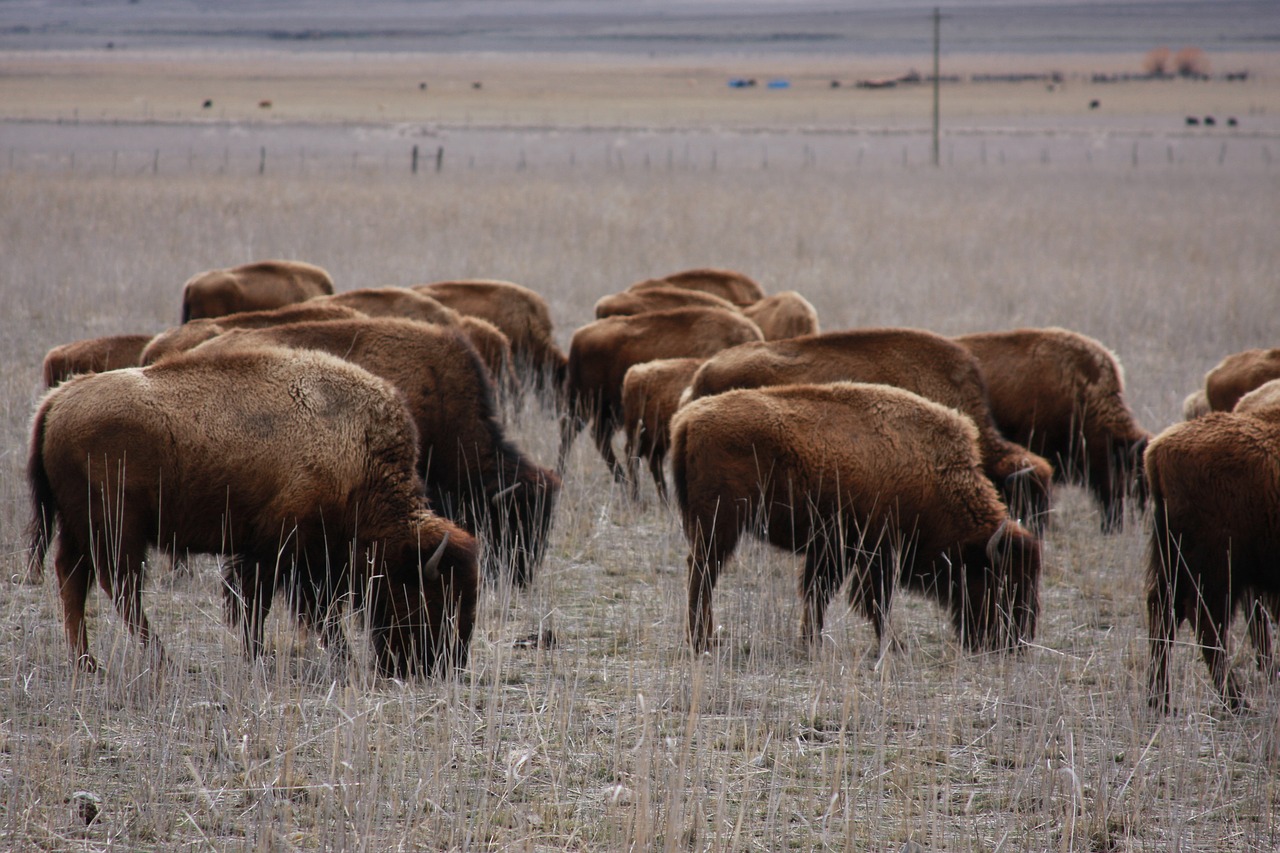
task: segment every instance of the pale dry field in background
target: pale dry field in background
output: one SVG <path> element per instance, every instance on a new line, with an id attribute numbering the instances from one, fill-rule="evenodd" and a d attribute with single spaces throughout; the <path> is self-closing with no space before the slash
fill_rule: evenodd
<path id="1" fill-rule="evenodd" d="M 638 279 L 703 264 L 740 268 L 772 290 L 797 289 L 816 305 L 826 328 L 906 324 L 950 334 L 1027 325 L 1062 325 L 1100 338 L 1123 359 L 1136 416 L 1155 432 L 1179 418 L 1181 399 L 1225 353 L 1276 343 L 1280 146 L 1265 131 L 1231 137 L 1230 157 L 1212 136 L 1206 156 L 1167 126 L 1218 104 L 1178 104 L 1115 119 L 1157 136 L 1121 136 L 1119 157 L 1086 157 L 1089 146 L 1046 149 L 1045 137 L 997 133 L 954 168 L 932 169 L 897 135 L 860 137 L 867 159 L 808 154 L 810 141 L 779 133 L 768 152 L 730 161 L 728 134 L 716 169 L 705 156 L 663 159 L 680 138 L 662 139 L 643 162 L 643 137 L 626 136 L 627 164 L 569 156 L 582 138 L 568 132 L 543 142 L 547 162 L 524 164 L 526 136 L 494 131 L 491 159 L 411 177 L 404 165 L 216 174 L 197 168 L 114 168 L 77 135 L 77 159 L 0 171 L 0 280 L 5 306 L 0 344 L 0 544 L 0 845 L 20 849 L 898 849 L 910 839 L 930 850 L 1272 850 L 1280 841 L 1280 693 L 1238 652 L 1252 710 L 1233 717 L 1218 708 L 1195 649 L 1184 643 L 1175 654 L 1176 714 L 1162 719 L 1146 711 L 1143 519 L 1106 538 L 1081 490 L 1062 488 L 1046 543 L 1038 644 L 1014 657 L 963 654 L 937 606 L 899 595 L 891 620 L 901 646 L 876 669 L 869 625 L 837 605 L 821 649 L 801 648 L 795 559 L 748 544 L 719 583 L 715 605 L 728 639 L 714 655 L 691 659 L 682 642 L 685 545 L 674 513 L 652 497 L 635 506 L 620 495 L 585 437 L 571 456 L 549 556 L 528 594 L 487 587 L 469 669 L 446 682 L 400 684 L 336 670 L 323 652 L 278 621 L 267 660 L 250 666 L 222 621 L 214 561 L 150 576 L 147 603 L 174 665 L 157 679 L 100 593 L 92 595 L 91 641 L 107 672 L 77 678 L 68 664 L 54 585 L 23 585 L 26 433 L 45 350 L 64 341 L 119 332 L 158 331 L 177 320 L 180 283 L 201 269 L 268 257 L 297 257 L 326 266 L 341 289 L 469 276 L 511 278 L 546 295 L 563 345 L 600 296 Z M 655 93 L 632 100 L 567 95 L 565 127 L 591 122 L 689 125 L 726 97 L 720 79 L 714 96 L 687 115 Z M 543 464 L 554 461 L 556 434 L 549 411 L 533 404 L 509 415 L 515 440 Z M 132 108 L 129 88 L 114 98 L 49 103 L 49 117 Z M 151 110 L 189 111 L 197 90 L 152 80 Z M 1169 83 L 1183 92 L 1252 92 L 1259 122 L 1273 115 L 1274 83 L 1238 90 Z M 101 797 L 101 817 L 87 828 L 67 799 L 80 790 Z M 223 142 L 177 142 L 190 163 L 221 156 Z M 784 128 L 792 117 L 763 109 L 732 120 Z M 517 641 L 549 628 L 558 640 L 552 649 L 520 648 Z M 38 129 L 55 149 L 76 126 L 48 124 Z M 239 98 L 275 97 L 287 116 L 291 99 L 244 84 Z M 1023 110 L 1054 126 L 1038 92 Z M 424 121 L 388 99 L 388 120 Z M 515 97 L 498 123 L 526 121 Z M 27 146 L 21 125 L 4 125 L 11 145 Z M 527 115 L 559 117 L 554 98 Z M 1076 100 L 1060 123 L 1078 122 Z"/>

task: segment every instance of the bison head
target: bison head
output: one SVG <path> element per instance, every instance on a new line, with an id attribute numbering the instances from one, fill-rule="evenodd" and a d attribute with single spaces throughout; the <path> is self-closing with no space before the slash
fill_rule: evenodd
<path id="1" fill-rule="evenodd" d="M 986 543 L 974 543 L 960 548 L 960 564 L 949 566 L 951 594 L 949 602 L 953 623 L 966 649 L 1010 650 L 1034 638 L 1039 611 L 1039 583 L 1041 568 L 1040 543 L 1035 536 L 1016 522 L 1004 521 Z"/>
<path id="2" fill-rule="evenodd" d="M 409 535 L 398 541 L 386 541 L 371 551 L 373 557 L 367 591 L 367 614 L 376 664 L 381 674 L 398 677 L 423 674 L 441 675 L 456 667 L 465 667 L 474 623 L 479 584 L 476 542 L 467 532 L 426 511 L 416 515 L 409 527 Z"/>

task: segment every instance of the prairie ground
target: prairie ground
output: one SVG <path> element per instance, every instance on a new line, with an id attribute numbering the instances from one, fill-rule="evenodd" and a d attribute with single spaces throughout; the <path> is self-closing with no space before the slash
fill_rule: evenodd
<path id="1" fill-rule="evenodd" d="M 107 671 L 78 677 L 68 663 L 54 584 L 25 584 L 26 436 L 45 350 L 63 341 L 121 332 L 160 331 L 177 320 L 180 284 L 195 271 L 269 257 L 298 257 L 327 267 L 340 289 L 474 276 L 518 280 L 546 296 L 563 346 L 599 297 L 639 279 L 704 264 L 745 270 L 771 291 L 797 289 L 816 305 L 825 329 L 904 324 L 949 334 L 1020 326 L 1061 325 L 1100 338 L 1125 363 L 1131 407 L 1152 432 L 1179 419 L 1181 399 L 1225 353 L 1275 343 L 1280 294 L 1274 83 L 1256 84 L 1254 120 L 1229 137 L 1184 129 L 1183 112 L 1224 114 L 1215 101 L 1151 109 L 1141 94 L 1122 115 L 1087 117 L 1088 85 L 1059 113 L 1037 106 L 1043 85 L 1012 122 L 975 107 L 977 136 L 943 135 L 953 159 L 934 170 L 916 101 L 832 135 L 797 135 L 785 110 L 708 119 L 724 81 L 702 107 L 585 94 L 534 108 L 510 97 L 499 121 L 479 123 L 464 67 L 448 133 L 448 166 L 411 175 L 395 123 L 424 120 L 390 101 L 381 124 L 358 96 L 341 122 L 246 83 L 238 106 L 204 128 L 170 74 L 151 74 L 150 117 L 134 122 L 131 90 L 93 102 L 2 98 L 11 167 L 0 172 L 0 274 L 4 295 L 0 382 L 0 577 L 0 838 L 14 849 L 898 849 L 911 840 L 930 850 L 1272 850 L 1280 841 L 1280 697 L 1234 640 L 1252 708 L 1235 716 L 1220 708 L 1192 643 L 1175 650 L 1175 715 L 1147 711 L 1143 518 L 1106 537 L 1082 489 L 1062 487 L 1045 541 L 1042 624 L 1035 645 L 1012 657 L 965 654 L 936 604 L 901 594 L 890 619 L 899 645 L 877 667 L 869 625 L 837 606 L 819 649 L 798 643 L 797 560 L 760 545 L 744 546 L 716 591 L 726 641 L 714 654 L 693 658 L 683 644 L 685 546 L 676 516 L 646 488 L 640 505 L 621 495 L 586 438 L 572 452 L 549 555 L 527 594 L 488 586 L 469 668 L 444 682 L 396 683 L 339 667 L 284 619 L 273 624 L 268 658 L 249 664 L 221 619 L 215 561 L 151 572 L 146 603 L 173 663 L 154 673 L 100 593 L 91 597 L 90 640 Z M 534 402 L 507 413 L 515 441 L 545 465 L 554 461 L 556 434 L 550 411 Z M 297 134 L 332 158 L 258 170 L 256 133 Z M 356 131 L 399 141 L 348 164 Z M 232 161 L 224 137 L 239 128 L 251 141 L 245 161 Z M 99 798 L 99 818 L 86 826 L 82 791 Z M 248 120 L 270 95 L 272 119 Z M 457 156 L 454 138 L 476 146 Z"/>

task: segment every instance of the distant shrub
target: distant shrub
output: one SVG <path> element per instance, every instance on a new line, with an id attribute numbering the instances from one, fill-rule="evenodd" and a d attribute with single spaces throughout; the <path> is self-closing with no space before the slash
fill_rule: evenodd
<path id="1" fill-rule="evenodd" d="M 1185 77 L 1207 77 L 1209 73 L 1209 60 L 1202 49 L 1194 47 L 1183 47 L 1173 56 L 1173 67 L 1178 75 Z"/>

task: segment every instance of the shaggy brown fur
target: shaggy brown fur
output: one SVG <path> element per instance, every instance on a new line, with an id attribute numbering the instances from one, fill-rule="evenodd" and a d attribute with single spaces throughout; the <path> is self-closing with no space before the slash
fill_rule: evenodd
<path id="1" fill-rule="evenodd" d="M 1240 414 L 1248 414 L 1268 419 L 1276 417 L 1280 412 L 1280 379 L 1268 381 L 1254 389 L 1240 398 L 1235 405 L 1233 411 Z"/>
<path id="2" fill-rule="evenodd" d="M 230 329 L 237 328 L 264 328 L 294 322 L 306 322 L 361 318 L 366 315 L 352 308 L 312 301 L 308 301 L 265 311 L 253 311 L 227 315 L 214 319 L 198 319 L 155 335 L 143 350 L 139 358 L 139 365 L 149 365 L 169 355 L 186 351 Z"/>
<path id="3" fill-rule="evenodd" d="M 606 295 L 595 303 L 595 316 L 600 319 L 610 316 L 633 315 L 655 311 L 686 307 L 714 307 L 737 312 L 739 306 L 715 294 L 668 285 L 660 285 L 638 290 L 627 290 L 620 293 Z"/>
<path id="4" fill-rule="evenodd" d="M 258 655 L 263 643 L 263 624 L 275 595 L 283 592 L 297 617 L 343 648 L 337 615 L 347 601 L 364 610 L 379 670 L 390 675 L 436 670 L 465 663 L 478 595 L 477 545 L 468 533 L 428 511 L 416 472 L 417 439 L 401 395 L 379 378 L 324 353 L 268 350 L 173 357 L 155 365 L 76 377 L 47 394 L 35 415 L 28 469 L 33 505 L 32 540 L 35 561 L 42 563 L 56 522 L 58 530 L 55 564 L 71 655 L 83 668 L 94 669 L 84 617 L 85 599 L 94 576 L 142 644 L 163 655 L 142 608 L 143 561 L 149 544 L 232 556 L 226 570 L 228 617 L 243 626 L 247 652 Z"/>
<path id="5" fill-rule="evenodd" d="M 757 326 L 740 314 L 715 308 L 693 307 L 629 316 L 611 317 L 595 321 L 577 330 L 571 340 L 566 393 L 568 412 L 562 423 L 558 469 L 562 471 L 573 441 L 587 422 L 592 424 L 595 443 L 618 483 L 628 483 L 626 471 L 616 458 L 611 444 L 613 433 L 622 423 L 622 384 L 626 372 L 632 365 L 663 358 L 686 357 L 705 357 L 727 347 L 745 342 L 763 340 Z M 633 496 L 636 484 L 630 483 Z"/>
<path id="6" fill-rule="evenodd" d="M 706 648 L 712 627 L 711 593 L 724 563 L 731 557 L 743 530 L 750 529 L 773 545 L 804 555 L 802 635 L 812 644 L 821 634 L 826 604 L 851 573 L 850 599 L 872 622 L 881 648 L 893 590 L 898 584 L 930 595 L 948 608 L 960 641 L 969 649 L 1007 649 L 1034 638 L 1039 606 L 1040 547 L 1037 538 L 1012 520 L 980 467 L 976 429 L 967 417 L 909 392 L 882 385 L 838 383 L 733 391 L 686 404 L 672 420 L 672 459 L 675 488 L 689 545 L 688 635 L 695 650 Z"/>
<path id="7" fill-rule="evenodd" d="M 1018 518 L 1026 519 L 1036 530 L 1042 526 L 1047 513 L 1053 467 L 1041 457 L 1003 437 L 993 421 L 987 401 L 986 385 L 977 361 L 968 350 L 947 338 L 922 330 L 889 328 L 837 332 L 735 347 L 708 359 L 696 374 L 690 388 L 693 399 L 734 389 L 786 384 L 841 381 L 875 382 L 902 388 L 970 415 L 977 425 L 984 468 Z"/>
<path id="8" fill-rule="evenodd" d="M 475 279 L 471 280 L 443 281 L 414 286 L 414 290 L 432 297 L 462 314 L 490 321 L 508 337 L 518 368 L 523 375 L 530 375 L 538 388 L 559 390 L 563 387 L 567 366 L 567 356 L 556 343 L 553 326 L 547 304 L 539 294 L 529 288 L 507 281 Z"/>
<path id="9" fill-rule="evenodd" d="M 633 485 L 633 493 L 638 484 L 637 460 L 644 459 L 648 464 L 659 496 L 665 504 L 667 495 L 663 466 L 670 443 L 670 419 L 679 407 L 681 396 L 704 358 L 677 358 L 658 360 L 635 365 L 627 370 L 623 380 L 622 399 L 623 422 L 626 439 L 626 457 L 628 477 Z"/>
<path id="10" fill-rule="evenodd" d="M 1205 392 L 1203 388 L 1194 391 L 1187 395 L 1183 402 L 1183 416 L 1186 421 L 1194 420 L 1212 411 Z"/>
<path id="11" fill-rule="evenodd" d="M 67 343 L 50 349 L 43 360 L 42 373 L 45 386 L 52 387 L 76 374 L 100 372 L 138 365 L 142 351 L 152 339 L 153 335 L 131 334 L 100 337 Z"/>
<path id="12" fill-rule="evenodd" d="M 195 275 L 183 285 L 182 322 L 202 318 L 213 318 L 235 313 L 273 309 L 313 297 L 334 292 L 333 281 L 325 270 L 309 263 L 285 260 L 270 260 L 229 268 L 212 270 Z"/>
<path id="13" fill-rule="evenodd" d="M 370 317 L 387 317 L 413 320 L 430 324 L 459 328 L 469 337 L 488 369 L 491 378 L 499 389 L 504 391 L 512 389 L 516 383 L 511 345 L 505 334 L 489 322 L 471 317 L 466 317 L 432 297 L 410 288 L 389 286 L 346 291 L 311 301 L 335 304 L 355 309 Z"/>
<path id="14" fill-rule="evenodd" d="M 1148 610 L 1151 647 L 1150 704 L 1167 711 L 1170 701 L 1168 658 L 1179 623 L 1189 619 L 1197 633 L 1197 641 L 1222 700 L 1233 709 L 1242 705 L 1240 687 L 1231 670 L 1226 646 L 1234 610 L 1243 604 L 1254 617 L 1280 596 L 1280 573 L 1275 569 L 1280 555 L 1280 529 L 1275 520 L 1280 501 L 1280 418 L 1228 413 L 1214 413 L 1170 427 L 1150 441 L 1145 460 L 1153 513 L 1148 569 Z M 1268 627 L 1255 622 L 1250 631 L 1262 666 L 1273 674 Z"/>
<path id="15" fill-rule="evenodd" d="M 765 294 L 760 285 L 748 276 L 732 270 L 708 268 L 697 268 L 676 273 L 657 279 L 651 279 L 635 283 L 627 289 L 635 291 L 657 287 L 671 286 L 711 293 L 742 307 L 753 304 L 763 298 Z"/>
<path id="16" fill-rule="evenodd" d="M 1146 497 L 1140 461 L 1151 434 L 1138 424 L 1126 402 L 1122 367 L 1112 352 L 1090 337 L 1057 327 L 964 335 L 955 338 L 977 357 L 986 381 L 991 411 L 997 426 L 1006 437 L 1053 461 L 1058 479 L 1087 486 L 1102 512 L 1101 525 L 1104 533 L 1122 530 L 1126 495 L 1135 492 L 1141 502 Z"/>
<path id="17" fill-rule="evenodd" d="M 784 291 L 764 298 L 742 309 L 744 314 L 758 324 L 766 340 L 776 340 L 820 333 L 819 319 L 815 307 L 796 291 Z"/>
<path id="18" fill-rule="evenodd" d="M 521 586 L 528 584 L 545 551 L 560 484 L 559 476 L 528 458 L 506 438 L 487 373 L 467 339 L 456 329 L 404 320 L 384 318 L 286 325 L 268 329 L 231 331 L 202 345 L 195 352 L 253 348 L 272 345 L 321 350 L 339 356 L 390 382 L 405 395 L 420 441 L 419 470 L 433 505 L 449 518 L 480 534 L 485 546 L 485 561 L 491 575 L 507 574 Z"/>
<path id="19" fill-rule="evenodd" d="M 1248 392 L 1273 379 L 1280 378 L 1280 348 L 1274 349 L 1252 349 L 1227 356 L 1205 375 L 1205 391 L 1208 402 L 1213 411 L 1229 412 L 1233 409 L 1237 401 Z"/>

